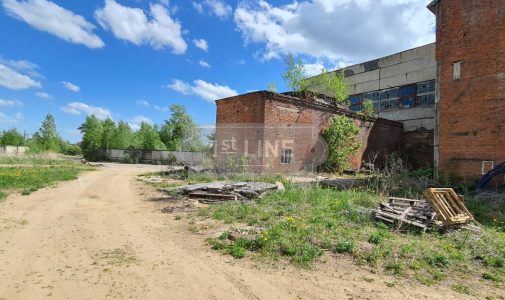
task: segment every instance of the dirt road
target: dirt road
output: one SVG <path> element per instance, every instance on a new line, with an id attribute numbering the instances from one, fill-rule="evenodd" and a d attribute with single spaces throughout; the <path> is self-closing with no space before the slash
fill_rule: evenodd
<path id="1" fill-rule="evenodd" d="M 139 168 L 135 166 L 108 165 L 96 171 L 85 173 L 76 181 L 59 184 L 57 188 L 47 188 L 28 196 L 15 196 L 0 204 L 0 299 L 241 299 L 467 299 L 471 296 L 457 294 L 446 287 L 428 287 L 413 283 L 396 283 L 392 288 L 385 285 L 396 280 L 392 277 L 374 275 L 347 262 L 330 259 L 328 263 L 317 263 L 314 270 L 299 270 L 281 262 L 256 262 L 249 259 L 236 260 L 209 249 L 204 240 L 215 229 L 193 233 L 188 231 L 188 219 L 174 220 L 174 216 L 161 213 L 162 204 L 147 200 L 159 196 L 154 189 L 136 180 L 136 175 L 157 167 Z M 225 225 L 208 219 L 216 227 Z"/>

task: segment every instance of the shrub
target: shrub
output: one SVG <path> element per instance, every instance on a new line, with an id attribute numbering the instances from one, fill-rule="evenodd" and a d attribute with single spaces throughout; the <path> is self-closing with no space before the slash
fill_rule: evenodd
<path id="1" fill-rule="evenodd" d="M 352 241 L 344 240 L 337 242 L 334 247 L 334 251 L 340 253 L 353 253 L 355 249 L 356 245 L 356 243 Z"/>

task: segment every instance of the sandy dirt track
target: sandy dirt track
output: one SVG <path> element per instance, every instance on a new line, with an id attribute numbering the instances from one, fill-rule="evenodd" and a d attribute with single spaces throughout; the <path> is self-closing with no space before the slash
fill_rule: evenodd
<path id="1" fill-rule="evenodd" d="M 160 213 L 160 208 L 167 206 L 147 200 L 161 196 L 153 188 L 135 180 L 137 175 L 157 168 L 119 165 L 110 164 L 95 171 L 82 174 L 78 180 L 59 184 L 56 188 L 43 189 L 29 196 L 12 196 L 0 205 L 0 299 L 251 299 L 469 299 L 474 297 L 455 293 L 448 287 L 428 287 L 408 282 L 398 283 L 393 287 L 387 287 L 385 282 L 395 282 L 393 277 L 372 274 L 344 261 L 315 264 L 315 270 L 299 270 L 281 262 L 276 267 L 248 259 L 236 260 L 209 249 L 204 240 L 212 231 L 188 232 L 188 219 L 174 220 L 174 215 Z M 226 226 L 219 222 L 207 220 L 216 226 Z M 373 283 L 364 281 L 363 277 L 375 279 Z"/>

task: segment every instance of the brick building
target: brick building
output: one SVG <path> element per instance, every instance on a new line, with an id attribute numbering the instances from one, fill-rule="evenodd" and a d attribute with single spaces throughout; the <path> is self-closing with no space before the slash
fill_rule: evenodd
<path id="1" fill-rule="evenodd" d="M 348 110 L 327 105 L 323 101 L 311 100 L 305 100 L 287 95 L 261 91 L 215 101 L 217 106 L 216 127 L 216 163 L 218 168 L 225 169 L 231 157 L 238 159 L 246 157 L 247 170 L 251 172 L 266 173 L 285 173 L 314 172 L 317 166 L 325 161 L 324 140 L 320 136 L 323 129 L 329 127 L 331 118 L 336 116 L 345 115 L 353 119 L 360 130 L 358 137 L 361 147 L 356 156 L 351 157 L 351 162 L 355 168 L 360 168 L 362 161 L 368 161 L 377 153 L 381 154 L 375 162 L 379 163 L 385 154 L 402 151 L 403 124 L 385 119 L 367 119 Z"/>
<path id="2" fill-rule="evenodd" d="M 249 123 L 262 124 L 314 124 L 315 130 L 304 129 L 312 141 L 316 139 L 322 128 L 329 126 L 329 117 L 341 114 L 351 114 L 361 128 L 365 128 L 361 119 L 348 111 L 362 111 L 364 101 L 371 100 L 380 118 L 373 121 L 373 126 L 381 130 L 365 130 L 360 139 L 364 146 L 353 163 L 357 166 L 360 161 L 367 158 L 367 149 L 383 148 L 402 152 L 407 164 L 415 169 L 433 165 L 436 175 L 447 172 L 466 178 L 477 178 L 505 160 L 505 0 L 435 0 L 427 6 L 436 16 L 437 39 L 434 43 L 345 68 L 344 72 L 350 87 L 349 110 L 334 110 L 316 102 L 312 103 L 304 102 L 297 98 L 276 94 L 254 93 L 217 101 L 217 124 Z M 280 135 L 289 135 L 286 129 L 255 130 L 261 132 L 275 131 Z M 403 134 L 399 134 L 395 121 L 403 124 Z M 264 165 L 265 157 L 257 159 L 256 164 Z M 307 137 L 305 142 L 297 143 L 297 147 L 310 144 Z M 377 146 L 373 141 L 383 140 L 384 145 Z M 303 153 L 293 152 L 293 158 L 299 157 Z M 280 164 L 276 167 L 280 172 L 286 165 Z M 246 111 L 239 107 L 247 107 Z M 383 119 L 394 121 L 389 123 Z"/>
<path id="3" fill-rule="evenodd" d="M 435 166 L 440 168 L 440 172 L 453 172 L 466 178 L 477 178 L 494 166 L 505 161 L 505 1 L 501 0 L 436 0 L 427 6 L 437 17 L 437 35 L 436 48 L 438 92 L 437 92 L 435 142 Z"/>

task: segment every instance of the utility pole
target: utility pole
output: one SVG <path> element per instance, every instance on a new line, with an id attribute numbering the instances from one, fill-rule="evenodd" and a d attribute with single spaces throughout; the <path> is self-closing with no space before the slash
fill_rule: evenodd
<path id="1" fill-rule="evenodd" d="M 107 141 L 106 152 L 106 161 L 108 160 L 109 152 L 109 141 L 110 127 L 108 127 Z"/>

